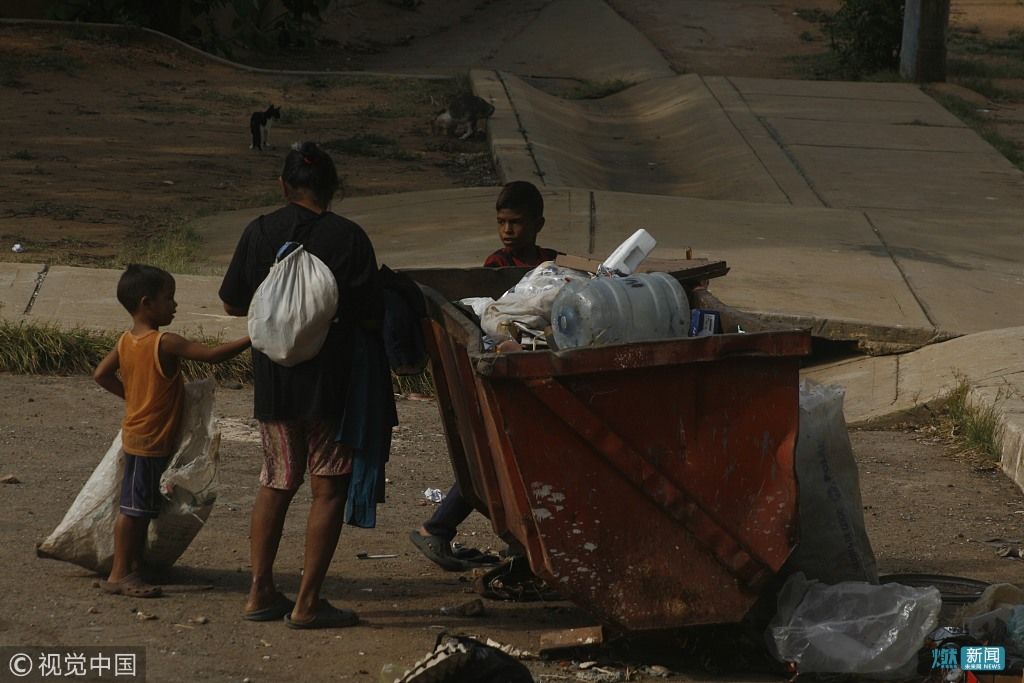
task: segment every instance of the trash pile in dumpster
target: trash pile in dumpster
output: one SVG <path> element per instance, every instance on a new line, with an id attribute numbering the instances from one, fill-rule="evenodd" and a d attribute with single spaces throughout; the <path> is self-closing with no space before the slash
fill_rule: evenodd
<path id="1" fill-rule="evenodd" d="M 664 272 L 641 273 L 637 269 L 656 245 L 654 238 L 641 228 L 589 272 L 562 264 L 562 259 L 544 262 L 526 274 L 521 281 L 496 300 L 488 297 L 464 298 L 457 303 L 473 312 L 484 332 L 484 350 L 503 352 L 520 350 L 569 349 L 710 334 L 722 330 L 714 315 L 698 310 L 692 318 L 686 291 L 676 278 Z M 569 263 L 584 261 L 570 257 Z"/>

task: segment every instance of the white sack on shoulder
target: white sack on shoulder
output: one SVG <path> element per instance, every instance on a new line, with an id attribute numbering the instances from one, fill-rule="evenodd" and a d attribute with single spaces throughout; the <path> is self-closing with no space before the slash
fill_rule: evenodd
<path id="1" fill-rule="evenodd" d="M 215 381 L 209 379 L 185 384 L 186 396 L 178 445 L 161 480 L 161 492 L 165 498 L 158 518 L 151 522 L 144 557 L 146 564 L 155 567 L 170 567 L 185 551 L 211 512 L 218 488 L 218 455 L 220 435 L 216 429 L 213 413 Z M 120 430 L 112 444 L 72 504 L 61 522 L 36 551 L 39 556 L 67 561 L 101 573 L 108 573 L 112 564 L 114 524 L 118 514 L 120 492 L 124 463 Z"/>
<path id="2" fill-rule="evenodd" d="M 291 367 L 316 356 L 324 344 L 332 321 L 337 314 L 338 290 L 334 276 L 324 262 L 299 245 L 289 254 L 275 263 L 267 276 L 254 293 L 248 312 L 248 329 L 253 348 L 265 354 L 274 362 L 287 367 Z"/>

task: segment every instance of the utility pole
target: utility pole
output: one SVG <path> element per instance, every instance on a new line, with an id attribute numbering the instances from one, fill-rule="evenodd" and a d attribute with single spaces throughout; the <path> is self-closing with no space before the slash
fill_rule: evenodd
<path id="1" fill-rule="evenodd" d="M 919 82 L 946 81 L 946 38 L 949 16 L 950 0 L 906 0 L 900 58 L 900 74 L 904 79 Z"/>

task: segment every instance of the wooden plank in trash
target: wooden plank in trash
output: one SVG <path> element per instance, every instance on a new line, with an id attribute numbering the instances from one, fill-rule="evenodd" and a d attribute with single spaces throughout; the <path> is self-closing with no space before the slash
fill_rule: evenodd
<path id="1" fill-rule="evenodd" d="M 724 276 L 729 270 L 725 261 L 711 261 L 702 258 L 690 259 L 662 259 L 648 258 L 638 267 L 637 272 L 647 273 L 652 272 L 665 272 L 684 283 L 702 281 Z M 556 259 L 556 264 L 560 266 L 588 272 L 596 272 L 602 261 L 566 254 L 560 254 Z"/>
<path id="2" fill-rule="evenodd" d="M 540 654 L 566 649 L 598 646 L 603 644 L 605 640 L 603 626 L 594 626 L 592 627 L 571 628 L 562 630 L 543 632 L 540 636 Z"/>

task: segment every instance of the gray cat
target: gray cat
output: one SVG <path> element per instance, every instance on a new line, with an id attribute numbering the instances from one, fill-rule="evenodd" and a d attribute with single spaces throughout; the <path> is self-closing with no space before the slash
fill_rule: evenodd
<path id="1" fill-rule="evenodd" d="M 468 94 L 464 94 L 455 97 L 449 101 L 447 107 L 436 115 L 432 124 L 432 129 L 435 134 L 443 133 L 449 136 L 454 136 L 461 125 L 467 129 L 458 139 L 465 140 L 477 134 L 477 121 L 486 120 L 496 111 L 493 105 L 480 97 Z"/>

